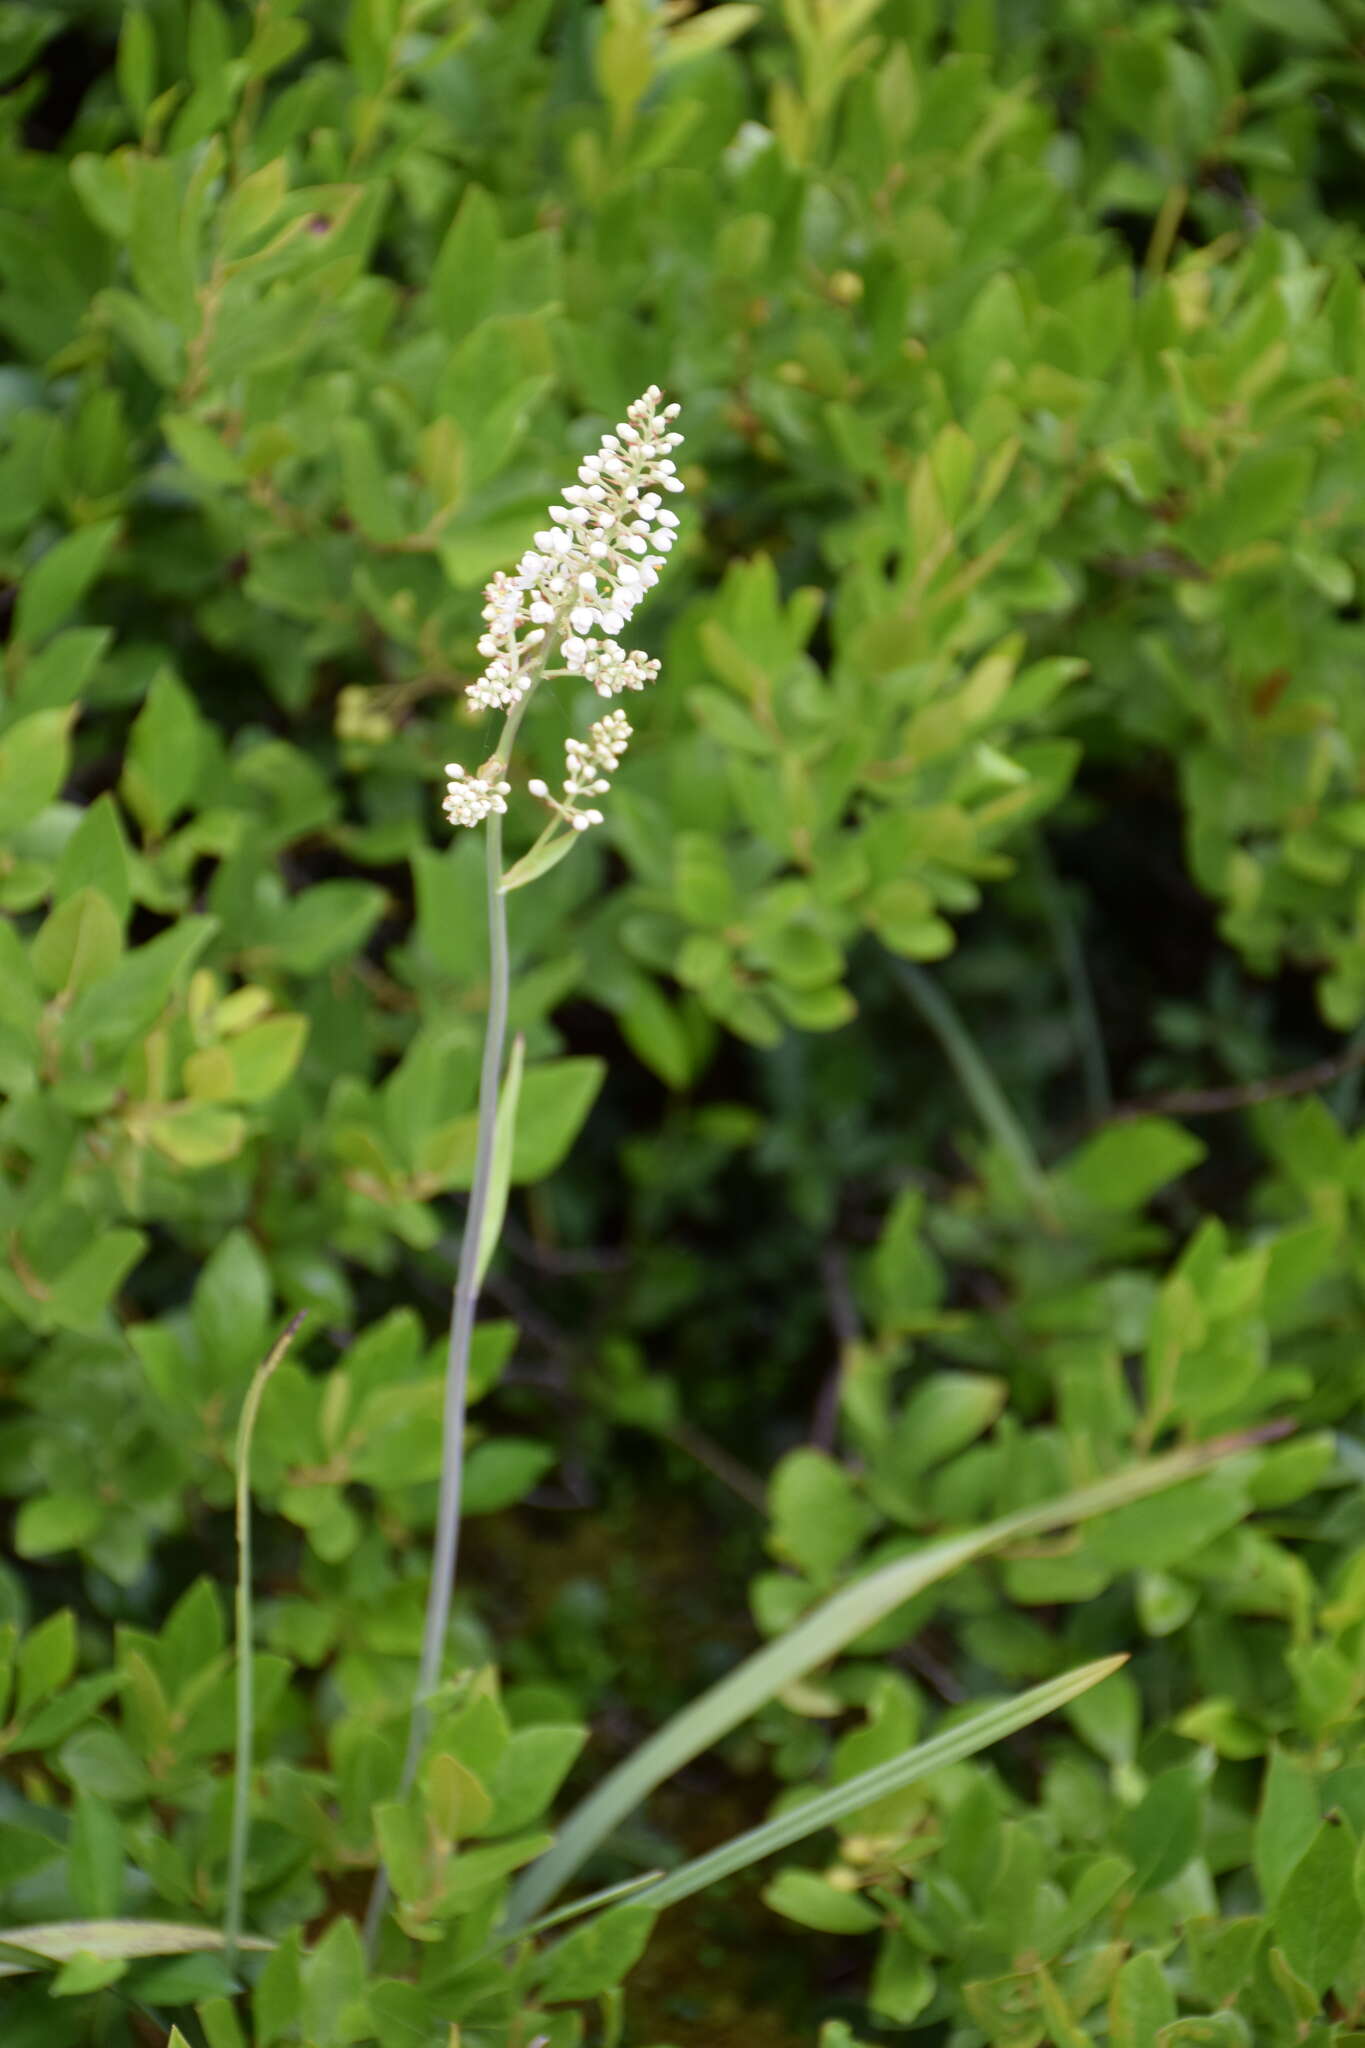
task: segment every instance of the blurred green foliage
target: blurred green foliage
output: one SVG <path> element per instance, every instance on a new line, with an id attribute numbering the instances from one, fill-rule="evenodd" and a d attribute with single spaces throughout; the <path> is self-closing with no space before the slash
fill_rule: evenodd
<path id="1" fill-rule="evenodd" d="M 1365 1161 L 1341 1039 L 1365 1021 L 1365 710 L 1361 658 L 1363 0 L 767 0 L 686 13 L 640 0 L 8 2 L 0 20 L 0 592 L 7 624 L 0 719 L 0 1479 L 15 1560 L 0 1575 L 11 1691 L 0 1731 L 0 1919 L 213 1919 L 221 1911 L 232 1723 L 226 1617 L 234 1429 L 249 1377 L 287 1311 L 312 1309 L 314 1333 L 271 1384 L 258 1438 L 260 1814 L 251 1842 L 250 1925 L 281 1942 L 242 2003 L 221 1956 L 78 1955 L 0 1986 L 5 2044 L 189 2040 L 198 2048 L 363 2042 L 720 2041 L 683 2000 L 623 2021 L 615 1988 L 645 1932 L 633 1907 L 507 1969 L 479 1954 L 595 1710 L 659 1719 L 668 1646 L 613 1639 L 613 1603 L 638 1601 L 658 1488 L 734 1487 L 767 1510 L 684 1563 L 701 1676 L 736 1649 L 735 1587 L 771 1633 L 868 1564 L 1180 1442 L 1290 1417 L 1294 1437 L 1182 1490 L 944 1583 L 731 1741 L 729 1765 L 758 1807 L 895 1755 L 931 1717 L 1119 1648 L 1134 1663 L 1043 1734 L 888 1800 L 770 1879 L 765 1941 L 796 1923 L 787 2020 L 731 2011 L 726 2040 L 856 2043 L 907 2029 L 956 2048 L 1365 2040 L 1361 1270 Z M 514 1024 L 528 1039 L 511 1230 L 475 1358 L 474 1558 L 528 1557 L 501 1612 L 465 1577 L 454 1688 L 413 1801 L 394 1800 L 437 1474 L 442 1300 L 471 1161 L 484 976 L 479 848 L 436 824 L 441 762 L 478 752 L 465 709 L 483 580 L 518 554 L 573 464 L 651 377 L 684 402 L 688 494 L 676 564 L 647 617 L 664 669 L 601 832 L 513 905 Z M 357 1933 L 378 1810 L 418 1981 L 368 1977 Z M 554 1564 L 527 1498 L 605 1513 L 614 1554 Z M 955 1065 L 904 983 L 905 963 L 932 963 L 968 1049 Z M 579 706 L 564 697 L 525 727 L 527 766 L 548 774 Z M 1338 1060 L 1333 1097 L 1258 1101 L 1275 1074 Z M 1014 1144 L 960 1090 L 983 1059 L 1017 1120 Z M 637 1830 L 597 1875 L 631 1876 L 672 1846 Z M 1112 1119 L 1113 1090 L 1176 1106 Z"/>

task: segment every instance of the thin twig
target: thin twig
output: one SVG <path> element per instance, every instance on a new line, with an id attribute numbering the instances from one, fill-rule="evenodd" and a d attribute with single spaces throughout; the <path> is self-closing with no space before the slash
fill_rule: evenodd
<path id="1" fill-rule="evenodd" d="M 631 1263 L 630 1254 L 617 1247 L 558 1247 L 539 1242 L 509 1217 L 503 1227 L 502 1242 L 517 1258 L 549 1274 L 568 1276 L 587 1273 L 627 1270 Z"/>
<path id="2" fill-rule="evenodd" d="M 684 1421 L 676 1420 L 659 1428 L 658 1433 L 661 1438 L 692 1458 L 758 1513 L 766 1515 L 768 1502 L 765 1485 L 740 1462 L 703 1432 Z"/>
<path id="3" fill-rule="evenodd" d="M 1340 1054 L 1287 1074 L 1217 1088 L 1172 1090 L 1116 1107 L 1105 1121 L 1118 1122 L 1155 1114 L 1195 1116 L 1225 1113 L 1327 1087 L 1365 1064 L 1365 1036 Z"/>
<path id="4" fill-rule="evenodd" d="M 1357 1118 L 1362 1082 L 1362 1067 L 1365 1063 L 1365 1025 L 1358 1026 L 1350 1042 L 1350 1049 L 1361 1053 L 1362 1059 L 1351 1066 L 1335 1085 L 1329 1104 L 1331 1111 L 1342 1126 L 1352 1126 Z"/>
<path id="5" fill-rule="evenodd" d="M 913 1640 L 899 1647 L 896 1656 L 927 1681 L 937 1694 L 949 1705 L 959 1705 L 969 1697 L 968 1689 L 960 1682 L 948 1666 L 939 1659 L 918 1640 Z"/>

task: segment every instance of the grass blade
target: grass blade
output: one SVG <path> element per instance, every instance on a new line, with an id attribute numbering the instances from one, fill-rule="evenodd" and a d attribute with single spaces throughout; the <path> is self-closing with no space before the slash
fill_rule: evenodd
<path id="1" fill-rule="evenodd" d="M 503 1930 L 492 1938 L 472 1961 L 502 1953 L 515 1943 L 532 1940 L 570 1921 L 628 1900 L 633 1901 L 663 1878 L 664 1871 L 655 1869 L 570 1901 L 523 1926 Z"/>
<path id="2" fill-rule="evenodd" d="M 1044 911 L 1053 932 L 1063 979 L 1066 985 L 1080 1057 L 1089 1117 L 1098 1123 L 1111 1113 L 1113 1100 L 1106 1050 L 1085 953 L 1072 909 L 1041 832 L 1035 834 L 1033 844 L 1034 862 Z"/>
<path id="3" fill-rule="evenodd" d="M 987 1747 L 1065 1705 L 1105 1679 L 1129 1660 L 1118 1654 L 1091 1663 L 1034 1687 L 1014 1699 L 987 1705 L 900 1756 L 864 1772 L 687 1863 L 638 1894 L 637 1904 L 660 1908 L 674 1904 L 841 1820 L 845 1815 Z"/>
<path id="4" fill-rule="evenodd" d="M 0 1930 L 0 1976 L 16 1975 L 61 1965 L 78 1956 L 134 1961 L 143 1959 L 208 1953 L 226 1949 L 226 1937 L 219 1930 L 165 1922 L 112 1919 L 38 1924 Z M 255 1937 L 240 1937 L 240 1948 L 265 1953 L 276 1947 L 273 1941 Z"/>
<path id="5" fill-rule="evenodd" d="M 1013 1167 L 1018 1183 L 1038 1218 L 1054 1227 L 1057 1219 L 1053 1194 L 1029 1137 L 944 990 L 931 976 L 904 959 L 892 958 L 892 970 L 939 1041 L 984 1129 Z"/>
<path id="6" fill-rule="evenodd" d="M 939 1539 L 843 1588 L 775 1641 L 762 1647 L 685 1708 L 619 1766 L 570 1815 L 552 1849 L 526 1872 L 512 1894 L 510 1924 L 517 1927 L 543 1910 L 611 1831 L 660 1784 L 790 1685 L 826 1662 L 898 1606 L 929 1585 L 1015 1541 L 1083 1521 L 1176 1484 L 1282 1430 L 1274 1425 L 1166 1454 L 1039 1505 L 1004 1516 L 975 1531 Z"/>
<path id="7" fill-rule="evenodd" d="M 250 1784 L 254 1745 L 253 1640 L 250 1471 L 252 1443 L 261 1401 L 267 1384 L 286 1356 L 308 1313 L 302 1310 L 293 1317 L 254 1374 L 243 1404 L 236 1446 L 236 1500 L 237 1578 L 235 1608 L 236 1638 L 236 1753 L 223 1941 L 229 1965 L 234 1966 L 241 1945 L 250 1803 Z"/>

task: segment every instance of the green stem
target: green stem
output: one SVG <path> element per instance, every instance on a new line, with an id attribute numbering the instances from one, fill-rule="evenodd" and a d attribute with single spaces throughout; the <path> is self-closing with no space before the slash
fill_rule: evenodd
<path id="1" fill-rule="evenodd" d="M 439 1684 L 457 1565 L 462 1499 L 469 1358 L 479 1291 L 479 1256 L 492 1180 L 495 1136 L 509 1005 L 509 970 L 506 901 L 502 891 L 502 816 L 492 814 L 486 828 L 486 895 L 489 947 L 489 995 L 480 1079 L 475 1163 L 457 1270 L 447 1354 L 441 1479 L 433 1555 L 419 1665 L 401 1782 L 404 1796 L 412 1786 L 428 1730 L 430 1698 Z M 364 1927 L 367 1946 L 372 1954 L 389 1894 L 387 1874 L 381 1867 L 372 1889 Z M 504 760 L 516 728 L 510 717 L 498 753 Z"/>
<path id="2" fill-rule="evenodd" d="M 1048 1182 L 1026 1133 L 947 996 L 932 978 L 910 963 L 899 959 L 893 962 L 894 971 L 945 1052 L 962 1087 L 987 1132 L 1012 1165 L 1025 1194 L 1040 1219 L 1052 1226 L 1058 1219 Z"/>
<path id="3" fill-rule="evenodd" d="M 265 1360 L 258 1366 L 247 1392 L 240 1419 L 235 1456 L 235 1511 L 237 1562 L 235 1605 L 236 1751 L 224 1928 L 225 1953 L 229 1969 L 235 1969 L 242 1932 L 250 1813 L 250 1789 L 254 1747 L 253 1618 L 250 1477 L 252 1442 L 261 1401 L 268 1381 L 283 1360 L 307 1315 L 303 1310 L 291 1319 Z"/>
<path id="4" fill-rule="evenodd" d="M 456 1276 L 447 1353 L 441 1476 L 434 1547 L 419 1663 L 401 1780 L 401 1795 L 410 1792 L 429 1728 L 429 1700 L 438 1687 L 454 1588 L 461 1517 L 470 1350 L 481 1281 L 481 1253 L 494 1173 L 497 1128 L 510 993 L 506 900 L 501 888 L 503 876 L 502 815 L 489 815 L 485 835 L 487 929 L 489 945 L 489 992 L 479 1087 L 475 1163 Z M 490 763 L 507 768 L 518 729 L 563 624 L 558 620 L 528 673 L 528 687 L 509 711 Z M 380 1864 L 372 1887 L 363 1927 L 366 1954 L 372 1961 L 390 1892 L 387 1870 Z"/>
<path id="5" fill-rule="evenodd" d="M 1063 976 L 1069 996 L 1081 1058 L 1089 1116 L 1098 1123 L 1112 1112 L 1113 1100 L 1107 1058 L 1090 976 L 1075 920 L 1042 834 L 1034 839 L 1034 856 L 1044 910 L 1053 931 Z"/>
<path id="6" fill-rule="evenodd" d="M 453 1591 L 461 1512 L 468 1366 L 478 1295 L 478 1262 L 492 1175 L 495 1128 L 504 1056 L 509 995 L 509 975 L 506 904 L 500 890 L 502 871 L 501 817 L 489 817 L 486 838 L 487 908 L 490 959 L 489 998 L 480 1081 L 475 1165 L 455 1285 L 447 1360 L 442 1472 L 433 1561 L 404 1787 L 411 1783 L 425 1731 L 426 1703 L 438 1684 Z"/>

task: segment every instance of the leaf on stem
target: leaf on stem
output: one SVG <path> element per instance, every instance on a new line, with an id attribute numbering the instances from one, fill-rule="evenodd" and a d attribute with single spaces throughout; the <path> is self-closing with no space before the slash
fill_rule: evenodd
<path id="1" fill-rule="evenodd" d="M 514 1140 L 524 1066 L 525 1038 L 520 1032 L 515 1037 L 499 1097 L 485 1210 L 481 1223 L 474 1279 L 475 1290 L 481 1288 L 504 1224 L 512 1173 Z"/>

